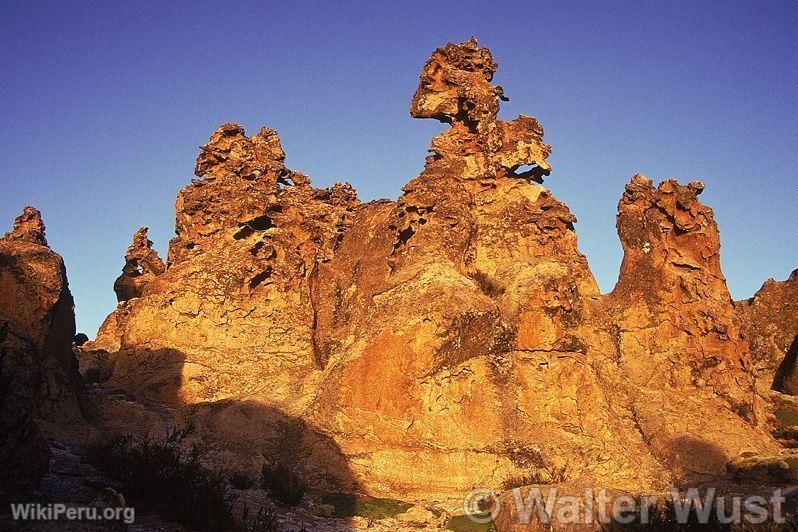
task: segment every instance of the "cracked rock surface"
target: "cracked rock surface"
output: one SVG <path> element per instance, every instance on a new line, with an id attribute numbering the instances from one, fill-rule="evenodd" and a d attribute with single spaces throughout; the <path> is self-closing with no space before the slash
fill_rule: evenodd
<path id="1" fill-rule="evenodd" d="M 83 423 L 79 400 L 80 378 L 72 345 L 75 334 L 74 308 L 62 258 L 48 247 L 41 215 L 36 209 L 27 206 L 14 223 L 13 230 L 0 238 L 0 465 L 0 502 L 34 500 L 41 495 L 39 482 L 47 469 L 50 454 L 46 436 L 71 434 L 82 429 Z"/>
<path id="2" fill-rule="evenodd" d="M 450 127 L 432 140 L 423 172 L 406 185 L 399 199 L 361 203 L 348 183 L 318 190 L 305 175 L 287 168 L 276 131 L 265 128 L 250 137 L 236 124 L 223 124 L 199 153 L 194 180 L 177 195 L 175 232 L 165 268 L 140 229 L 125 258 L 125 270 L 117 282 L 120 306 L 107 318 L 95 340 L 80 349 L 102 366 L 99 386 L 123 391 L 135 399 L 184 407 L 197 423 L 203 441 L 214 443 L 220 462 L 254 470 L 266 459 L 263 442 L 291 442 L 293 460 L 316 482 L 379 495 L 412 498 L 460 495 L 475 486 L 502 487 L 535 483 L 587 483 L 637 492 L 662 488 L 674 482 L 723 474 L 727 462 L 745 451 L 767 454 L 779 449 L 764 424 L 763 402 L 757 394 L 755 361 L 766 357 L 748 338 L 749 317 L 732 302 L 720 266 L 718 229 L 711 210 L 697 199 L 704 185 L 668 180 L 657 186 L 640 174 L 633 177 L 619 202 L 617 224 L 625 259 L 614 291 L 602 295 L 577 242 L 574 215 L 541 184 L 552 171 L 540 123 L 526 114 L 507 122 L 496 119 L 504 90 L 491 82 L 497 65 L 489 51 L 473 40 L 436 49 L 424 67 L 411 106 L 412 117 L 437 119 Z M 119 417 L 120 402 L 105 408 Z"/>
<path id="3" fill-rule="evenodd" d="M 778 390 L 793 395 L 798 395 L 798 299 L 798 270 L 794 270 L 786 281 L 767 280 L 753 298 L 735 303 L 747 325 L 753 360 L 760 377 L 759 383 L 762 388 Z"/>

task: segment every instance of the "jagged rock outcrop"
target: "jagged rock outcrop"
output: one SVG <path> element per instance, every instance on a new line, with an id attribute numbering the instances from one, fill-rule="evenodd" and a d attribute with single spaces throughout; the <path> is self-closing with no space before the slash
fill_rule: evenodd
<path id="1" fill-rule="evenodd" d="M 707 478 L 725 471 L 726 462 L 744 450 L 772 453 L 777 447 L 760 423 L 749 347 L 720 270 L 718 232 L 710 210 L 696 199 L 703 185 L 667 181 L 656 188 L 643 176 L 634 176 L 619 204 L 618 228 L 625 255 L 618 285 L 603 297 L 577 244 L 573 214 L 539 183 L 551 170 L 540 124 L 529 115 L 507 122 L 496 119 L 503 90 L 490 82 L 497 67 L 489 51 L 473 41 L 437 49 L 425 66 L 410 110 L 413 117 L 438 119 L 451 127 L 433 140 L 423 173 L 408 183 L 398 201 L 380 200 L 361 205 L 348 184 L 318 191 L 305 176 L 287 169 L 276 133 L 268 128 L 249 138 L 240 126 L 223 124 L 200 151 L 194 181 L 177 197 L 176 236 L 170 244 L 167 270 L 151 276 L 137 297 L 121 301 L 90 347 L 108 358 L 108 386 L 123 388 L 140 398 L 192 405 L 204 439 L 223 446 L 226 460 L 256 463 L 263 440 L 274 432 L 275 408 L 302 422 L 305 446 L 344 457 L 349 483 L 371 493 L 429 496 L 459 494 L 473 486 L 576 481 L 639 492 L 688 478 Z"/>
<path id="2" fill-rule="evenodd" d="M 308 178 L 283 166 L 284 155 L 275 131 L 267 128 L 248 138 L 239 125 L 223 124 L 203 147 L 196 166 L 197 179 L 179 193 L 176 205 L 176 236 L 170 243 L 167 269 L 159 274 L 153 273 L 137 299 L 124 300 L 103 325 L 91 349 L 111 353 L 112 384 L 134 391 L 140 398 L 193 402 L 247 394 L 266 394 L 276 403 L 310 395 L 305 387 L 319 368 L 311 334 L 315 320 L 313 293 L 318 264 L 329 259 L 348 225 L 358 201 L 349 184 L 321 190 L 312 187 Z M 133 253 L 150 253 L 149 244 L 137 246 Z"/>
<path id="3" fill-rule="evenodd" d="M 142 296 L 144 287 L 153 279 L 165 271 L 166 266 L 152 247 L 152 243 L 147 237 L 149 228 L 143 227 L 138 229 L 134 235 L 132 243 L 128 248 L 125 257 L 125 264 L 121 275 L 115 280 L 114 287 L 118 301 L 122 302 Z"/>
<path id="4" fill-rule="evenodd" d="M 45 227 L 39 211 L 31 206 L 28 206 L 23 209 L 23 213 L 14 220 L 13 230 L 3 236 L 3 240 L 7 242 L 25 242 L 48 247 L 45 235 Z"/>
<path id="5" fill-rule="evenodd" d="M 476 179 L 511 173 L 524 165 L 534 166 L 522 176 L 538 181 L 552 169 L 546 160 L 552 148 L 541 141 L 543 131 L 539 123 L 531 116 L 523 115 L 510 122 L 498 121 L 499 99 L 507 100 L 501 87 L 492 84 L 491 80 L 498 66 L 487 48 L 479 47 L 474 37 L 469 42 L 458 45 L 450 43 L 434 52 L 422 70 L 419 87 L 413 98 L 410 111 L 414 118 L 433 118 L 452 125 L 451 129 L 432 140 L 431 150 L 435 159 L 443 159 L 442 166 L 464 179 Z"/>
<path id="6" fill-rule="evenodd" d="M 574 460 L 576 454 L 623 461 L 628 448 L 613 443 L 627 438 L 643 452 L 645 446 L 630 420 L 614 419 L 593 370 L 585 361 L 588 345 L 579 331 L 585 299 L 599 297 L 598 287 L 577 244 L 572 214 L 544 188 L 529 181 L 540 177 L 514 173 L 522 163 L 547 169 L 548 146 L 541 141 L 542 130 L 533 118 L 521 118 L 529 128 L 514 138 L 500 135 L 515 124 L 496 121 L 499 89 L 489 83 L 495 65 L 488 51 L 471 42 L 439 48 L 425 67 L 411 112 L 451 123 L 451 128 L 432 141 L 432 153 L 422 174 L 408 184 L 398 202 L 382 202 L 363 206 L 332 261 L 320 268 L 320 294 L 316 342 L 327 363 L 327 375 L 317 402 L 317 422 L 330 432 L 367 475 L 370 489 L 434 493 L 465 489 L 477 482 L 493 483 L 571 469 L 570 474 L 583 475 L 590 459 Z M 640 468 L 656 469 L 656 463 L 642 459 Z"/>
<path id="7" fill-rule="evenodd" d="M 746 324 L 754 363 L 759 374 L 760 385 L 766 389 L 770 388 L 798 396 L 798 368 L 796 364 L 798 357 L 798 270 L 794 270 L 787 280 L 779 282 L 769 278 L 752 298 L 735 303 Z"/>
<path id="8" fill-rule="evenodd" d="M 615 364 L 623 371 L 623 387 L 627 392 L 636 423 L 659 460 L 685 472 L 702 470 L 713 463 L 717 469 L 730 458 L 728 451 L 744 447 L 747 439 L 763 439 L 751 428 L 757 424 L 760 405 L 755 390 L 753 368 L 742 322 L 736 314 L 720 266 L 720 239 L 712 210 L 697 199 L 705 186 L 697 181 L 685 186 L 669 179 L 656 187 L 644 176 L 636 175 L 627 186 L 620 203 L 617 224 L 624 253 L 618 284 L 604 302 L 616 352 Z"/>
<path id="9" fill-rule="evenodd" d="M 29 500 L 37 494 L 39 481 L 46 470 L 49 452 L 40 428 L 55 433 L 76 429 L 82 420 L 78 398 L 79 380 L 76 360 L 71 348 L 75 332 L 73 301 L 68 286 L 62 258 L 48 247 L 40 214 L 36 209 L 27 206 L 22 215 L 16 219 L 13 231 L 0 238 L 0 464 L 0 500 Z"/>

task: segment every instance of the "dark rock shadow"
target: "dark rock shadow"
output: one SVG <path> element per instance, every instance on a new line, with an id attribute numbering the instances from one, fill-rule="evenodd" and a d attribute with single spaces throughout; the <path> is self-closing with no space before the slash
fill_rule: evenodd
<path id="1" fill-rule="evenodd" d="M 796 335 L 786 355 L 777 369 L 771 389 L 793 395 L 798 394 L 798 374 L 796 374 L 796 363 L 798 363 L 798 335 Z"/>
<path id="2" fill-rule="evenodd" d="M 38 481 L 45 474 L 50 456 L 45 440 L 34 419 L 36 396 L 32 392 L 38 385 L 40 375 L 38 366 L 35 362 L 38 352 L 35 346 L 25 338 L 17 336 L 10 332 L 8 322 L 0 320 L 0 514 L 6 512 L 10 502 L 24 502 L 40 499 L 41 495 L 38 490 Z"/>
<path id="3" fill-rule="evenodd" d="M 670 441 L 663 460 L 676 477 L 687 483 L 719 479 L 727 476 L 726 466 L 730 458 L 721 447 L 711 442 L 692 436 L 678 436 Z"/>
<path id="4" fill-rule="evenodd" d="M 192 425 L 193 432 L 186 442 L 201 444 L 207 465 L 228 475 L 244 475 L 257 483 L 263 465 L 285 467 L 295 472 L 306 484 L 310 494 L 342 493 L 360 493 L 360 487 L 346 457 L 336 442 L 306 421 L 277 407 L 251 399 L 228 399 L 188 404 L 180 398 L 186 354 L 172 349 L 112 352 L 86 351 L 81 355 L 81 370 L 85 377 L 94 408 L 92 420 L 100 431 L 108 435 L 116 433 L 161 436 L 170 427 Z M 254 513 L 258 511 L 259 499 L 250 492 L 238 493 L 243 498 L 234 507 L 247 504 Z M 316 517 L 302 509 L 297 512 L 307 513 L 303 526 L 313 528 Z M 347 523 L 341 519 L 340 530 L 349 530 Z"/>

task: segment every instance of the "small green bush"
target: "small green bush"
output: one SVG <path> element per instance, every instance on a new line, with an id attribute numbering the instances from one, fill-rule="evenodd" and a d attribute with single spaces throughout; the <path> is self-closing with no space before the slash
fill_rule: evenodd
<path id="1" fill-rule="evenodd" d="M 345 493 L 328 493 L 322 499 L 322 503 L 331 505 L 333 509 L 332 517 L 339 518 L 346 518 L 355 516 L 364 517 L 370 519 L 380 519 L 393 517 L 406 511 L 413 506 L 411 504 L 400 500 L 374 497 Z"/>

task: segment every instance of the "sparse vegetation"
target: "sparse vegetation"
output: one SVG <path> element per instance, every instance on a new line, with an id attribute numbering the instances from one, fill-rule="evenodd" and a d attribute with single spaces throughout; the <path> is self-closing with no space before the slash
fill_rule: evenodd
<path id="1" fill-rule="evenodd" d="M 244 490 L 249 489 L 253 487 L 255 483 L 251 477 L 245 473 L 241 472 L 232 472 L 228 477 L 228 481 L 231 486 L 236 489 L 240 490 Z"/>
<path id="2" fill-rule="evenodd" d="M 229 502 L 225 496 L 226 482 L 222 476 L 204 467 L 200 461 L 201 447 L 187 445 L 185 439 L 194 429 L 190 426 L 185 429 L 170 430 L 162 439 L 143 436 L 118 435 L 92 443 L 87 450 L 87 459 L 103 472 L 123 483 L 125 487 L 125 494 L 135 506 L 155 510 L 166 518 L 199 530 L 230 530 L 234 528 L 234 522 Z"/>
<path id="3" fill-rule="evenodd" d="M 505 292 L 505 288 L 489 277 L 486 273 L 477 270 L 469 274 L 469 277 L 475 281 L 483 293 L 488 296 L 493 298 L 501 296 Z"/>
<path id="4" fill-rule="evenodd" d="M 270 491 L 274 497 L 285 504 L 292 506 L 299 504 L 306 490 L 306 483 L 302 480 L 298 474 L 291 469 L 283 465 L 274 465 L 267 463 L 263 465 L 260 484 L 262 488 Z"/>
<path id="5" fill-rule="evenodd" d="M 496 530 L 496 526 L 492 521 L 487 523 L 478 523 L 474 521 L 466 515 L 457 515 L 451 517 L 446 524 L 446 530 L 449 530 L 457 532 L 492 532 Z"/>
<path id="6" fill-rule="evenodd" d="M 792 401 L 783 401 L 774 412 L 776 422 L 772 430 L 773 436 L 779 440 L 786 447 L 794 448 L 798 446 L 798 408 Z"/>
<path id="7" fill-rule="evenodd" d="M 798 425 L 798 407 L 797 407 L 791 403 L 784 402 L 775 410 L 774 415 L 781 424 L 788 426 Z"/>
<path id="8" fill-rule="evenodd" d="M 276 523 L 275 515 L 272 510 L 264 508 L 260 508 L 257 513 L 252 514 L 250 510 L 249 506 L 244 506 L 241 517 L 238 529 L 242 532 L 275 532 L 280 530 Z"/>
<path id="9" fill-rule="evenodd" d="M 527 486 L 534 485 L 551 484 L 547 474 L 541 471 L 536 471 L 511 477 L 502 482 L 502 489 L 506 491 Z"/>
<path id="10" fill-rule="evenodd" d="M 541 467 L 521 475 L 509 478 L 502 483 L 503 490 L 510 490 L 524 486 L 535 485 L 557 484 L 566 481 L 568 477 L 568 465 L 564 464 L 559 466 L 541 463 Z"/>

